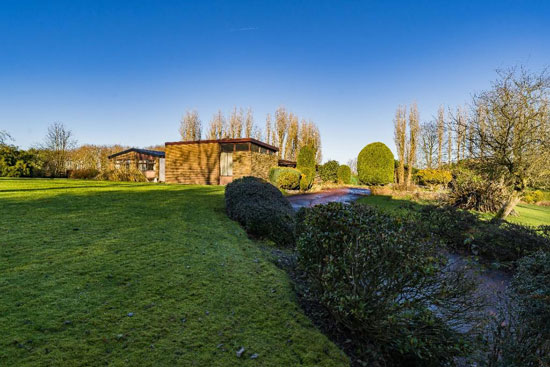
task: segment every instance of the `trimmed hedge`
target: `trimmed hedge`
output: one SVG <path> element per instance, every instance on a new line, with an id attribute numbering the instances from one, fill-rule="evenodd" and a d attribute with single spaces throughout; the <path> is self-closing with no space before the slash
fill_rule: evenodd
<path id="1" fill-rule="evenodd" d="M 332 160 L 328 161 L 319 167 L 319 171 L 320 175 L 322 181 L 326 183 L 336 183 L 338 180 L 338 172 L 339 164 L 336 160 Z"/>
<path id="2" fill-rule="evenodd" d="M 259 178 L 253 177 L 243 177 L 232 182 L 226 186 L 225 195 L 226 210 L 229 217 L 234 220 L 240 223 L 249 234 L 261 238 L 267 238 L 279 245 L 284 246 L 290 246 L 294 244 L 294 212 L 289 202 L 276 187 L 265 181 Z"/>
<path id="3" fill-rule="evenodd" d="M 366 145 L 361 151 L 358 156 L 357 168 L 359 180 L 364 184 L 369 185 L 383 185 L 391 183 L 394 179 L 394 156 L 390 149 L 384 144 L 380 142 L 377 142 Z"/>
<path id="4" fill-rule="evenodd" d="M 87 168 L 85 169 L 77 169 L 69 171 L 69 178 L 74 179 L 93 179 L 100 174 L 99 170 L 92 168 Z"/>
<path id="5" fill-rule="evenodd" d="M 452 180 L 452 174 L 450 171 L 438 169 L 420 169 L 416 174 L 417 179 L 418 177 L 419 184 L 426 185 L 442 185 L 447 186 Z"/>
<path id="6" fill-rule="evenodd" d="M 280 188 L 287 190 L 294 190 L 298 189 L 300 185 L 301 173 L 297 169 L 286 167 L 274 167 L 270 169 L 269 176 L 269 181 L 274 185 Z"/>
<path id="7" fill-rule="evenodd" d="M 338 167 L 337 175 L 338 179 L 338 181 L 344 184 L 350 184 L 351 182 L 351 168 L 346 165 L 342 165 Z"/>
<path id="8" fill-rule="evenodd" d="M 300 150 L 298 154 L 297 161 L 297 168 L 302 174 L 300 181 L 300 190 L 305 191 L 309 190 L 313 184 L 315 178 L 316 170 L 315 152 L 312 148 L 308 146 L 303 146 Z"/>

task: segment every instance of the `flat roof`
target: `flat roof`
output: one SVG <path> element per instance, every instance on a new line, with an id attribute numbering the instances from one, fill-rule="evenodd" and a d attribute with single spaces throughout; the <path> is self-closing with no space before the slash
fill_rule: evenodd
<path id="1" fill-rule="evenodd" d="M 253 143 L 260 146 L 273 151 L 277 151 L 280 150 L 276 147 L 258 140 L 253 138 L 229 138 L 227 139 L 205 140 L 189 141 L 167 142 L 166 141 L 165 145 L 175 145 L 190 144 L 213 143 Z"/>
<path id="2" fill-rule="evenodd" d="M 113 158 L 127 153 L 134 152 L 146 155 L 163 158 L 165 157 L 165 152 L 161 151 L 143 149 L 136 148 L 132 148 L 119 152 L 118 152 L 108 156 L 108 160 Z"/>

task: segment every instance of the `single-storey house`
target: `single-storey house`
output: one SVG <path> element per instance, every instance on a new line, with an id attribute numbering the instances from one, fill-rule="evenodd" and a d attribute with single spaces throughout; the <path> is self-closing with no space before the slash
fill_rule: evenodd
<path id="1" fill-rule="evenodd" d="M 245 176 L 253 176 L 268 179 L 270 167 L 278 166 L 277 147 L 268 144 L 252 138 L 168 142 L 166 144 L 166 183 L 202 184 L 224 185 L 230 183 L 233 179 Z"/>
<path id="2" fill-rule="evenodd" d="M 271 145 L 252 138 L 237 138 L 229 139 L 169 142 L 165 143 L 165 152 L 133 148 L 109 156 L 115 168 L 134 166 L 142 171 L 150 181 L 157 181 L 169 183 L 212 185 L 226 185 L 234 179 L 245 176 L 254 176 L 268 180 L 270 168 L 278 166 L 295 167 L 297 162 L 277 159 L 278 148 Z"/>
<path id="3" fill-rule="evenodd" d="M 165 169 L 165 152 L 161 151 L 133 148 L 132 148 L 107 156 L 112 161 L 111 166 L 117 169 L 134 167 L 142 171 L 145 176 L 149 181 L 162 182 L 164 181 Z"/>

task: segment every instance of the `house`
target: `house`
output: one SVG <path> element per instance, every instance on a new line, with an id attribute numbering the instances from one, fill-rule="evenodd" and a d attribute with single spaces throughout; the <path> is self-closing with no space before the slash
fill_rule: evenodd
<path id="1" fill-rule="evenodd" d="M 245 176 L 256 176 L 267 180 L 270 168 L 277 166 L 279 161 L 277 156 L 278 148 L 252 138 L 251 138 L 170 142 L 165 143 L 166 151 L 166 183 L 172 183 L 225 185 L 234 179 Z"/>
<path id="2" fill-rule="evenodd" d="M 133 148 L 132 148 L 113 154 L 107 157 L 112 160 L 111 167 L 117 169 L 134 167 L 142 171 L 145 176 L 149 181 L 164 182 L 165 170 L 165 152 L 156 150 L 152 150 Z"/>

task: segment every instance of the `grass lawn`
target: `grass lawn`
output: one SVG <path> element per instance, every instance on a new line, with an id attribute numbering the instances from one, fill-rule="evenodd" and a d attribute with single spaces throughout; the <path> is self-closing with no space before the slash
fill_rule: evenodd
<path id="1" fill-rule="evenodd" d="M 224 213 L 223 187 L 191 186 L 61 180 L 0 179 L 0 366 L 64 366 L 87 365 L 140 366 L 349 366 L 343 353 L 315 328 L 297 305 L 289 278 L 270 261 L 258 242 L 250 240 L 238 224 L 229 220 Z M 236 357 L 236 352 L 242 346 L 247 350 L 240 359 Z M 257 359 L 249 358 L 254 353 L 259 354 Z"/>
<path id="2" fill-rule="evenodd" d="M 507 219 L 508 221 L 525 225 L 535 226 L 542 225 L 550 225 L 550 207 L 539 206 L 531 204 L 520 204 L 515 208 L 519 215 L 517 216 L 509 216 Z M 395 199 L 390 196 L 377 195 L 379 196 L 369 196 L 359 199 L 360 202 L 366 203 L 391 212 L 399 212 L 404 213 L 419 207 L 423 203 L 404 199 Z M 482 214 L 482 218 L 490 219 L 493 216 L 489 214 Z"/>

